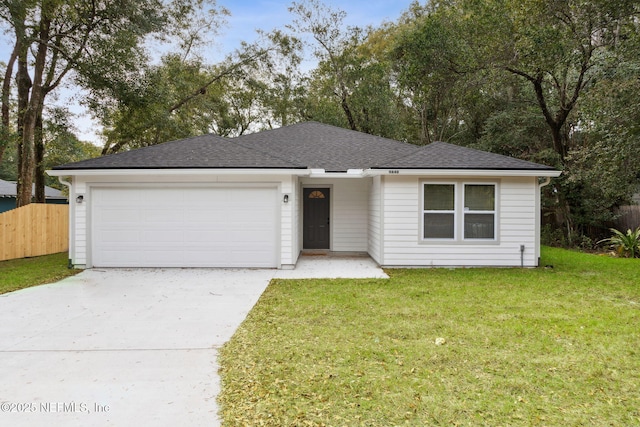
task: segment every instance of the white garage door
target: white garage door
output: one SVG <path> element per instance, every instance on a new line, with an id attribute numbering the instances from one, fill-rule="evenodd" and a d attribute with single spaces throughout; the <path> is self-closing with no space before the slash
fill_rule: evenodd
<path id="1" fill-rule="evenodd" d="M 237 187 L 186 187 L 94 188 L 91 193 L 91 254 L 93 267 L 277 267 L 278 260 L 277 253 L 278 209 L 276 188 Z"/>

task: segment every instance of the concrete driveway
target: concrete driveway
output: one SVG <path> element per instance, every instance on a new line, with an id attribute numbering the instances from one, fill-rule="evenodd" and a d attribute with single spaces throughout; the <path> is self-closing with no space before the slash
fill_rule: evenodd
<path id="1" fill-rule="evenodd" d="M 126 269 L 88 270 L 57 283 L 30 288 L 0 296 L 0 426 L 122 426 L 139 425 L 162 426 L 219 426 L 216 397 L 220 389 L 216 360 L 217 348 L 230 339 L 272 278 L 353 277 L 387 277 L 370 258 L 301 257 L 296 270 L 208 269 Z"/>
<path id="2" fill-rule="evenodd" d="M 0 426 L 86 426 L 91 425 L 218 426 L 216 399 L 219 388 L 215 350 L 229 339 L 275 274 L 274 270 L 157 269 L 119 270 L 89 270 L 54 284 L 35 287 L 0 296 Z"/>

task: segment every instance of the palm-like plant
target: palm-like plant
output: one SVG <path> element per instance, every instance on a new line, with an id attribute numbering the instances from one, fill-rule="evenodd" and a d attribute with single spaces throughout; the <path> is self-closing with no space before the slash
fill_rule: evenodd
<path id="1" fill-rule="evenodd" d="M 640 226 L 634 230 L 628 229 L 626 233 L 624 233 L 616 229 L 610 229 L 613 234 L 611 237 L 599 241 L 598 244 L 603 243 L 607 243 L 617 252 L 619 256 L 624 256 L 632 258 L 640 257 Z"/>

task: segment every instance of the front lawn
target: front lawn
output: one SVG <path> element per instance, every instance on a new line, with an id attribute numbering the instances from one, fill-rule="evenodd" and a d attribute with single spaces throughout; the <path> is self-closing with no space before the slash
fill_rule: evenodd
<path id="1" fill-rule="evenodd" d="M 52 283 L 69 276 L 76 274 L 82 270 L 68 269 L 68 256 L 67 252 L 57 254 L 28 258 L 5 261 L 0 261 L 0 294 L 5 293 L 32 286 L 48 283 Z"/>
<path id="2" fill-rule="evenodd" d="M 223 384 L 219 399 L 224 426 L 425 426 L 448 425 L 527 426 L 640 425 L 640 260 L 618 259 L 544 247 L 542 264 L 553 268 L 527 269 L 471 269 L 389 270 L 390 280 L 274 280 L 231 341 L 222 348 L 219 359 Z"/>

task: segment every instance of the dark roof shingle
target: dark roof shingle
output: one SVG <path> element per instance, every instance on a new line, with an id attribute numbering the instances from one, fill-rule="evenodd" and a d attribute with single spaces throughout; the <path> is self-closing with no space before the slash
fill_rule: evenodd
<path id="1" fill-rule="evenodd" d="M 555 170 L 548 166 L 511 157 L 441 142 L 435 142 L 420 148 L 417 152 L 404 157 L 373 166 L 373 168 L 382 169 L 468 169 L 491 170 Z"/>
<path id="2" fill-rule="evenodd" d="M 110 169 L 155 169 L 180 168 L 305 168 L 305 165 L 288 161 L 269 154 L 245 147 L 232 140 L 211 134 L 207 134 L 119 153 L 54 167 L 53 170 Z"/>
<path id="3" fill-rule="evenodd" d="M 388 161 L 414 153 L 418 147 L 414 145 L 376 136 L 316 122 L 304 122 L 280 128 L 246 135 L 234 138 L 240 143 L 248 147 L 275 155 L 281 156 L 292 162 L 301 163 L 310 168 L 324 169 L 329 172 L 341 172 L 350 169 L 366 169 L 377 163 Z"/>
<path id="4" fill-rule="evenodd" d="M 55 170 L 116 169 L 238 168 L 323 169 L 328 172 L 344 172 L 350 169 L 482 169 L 505 170 L 555 170 L 550 167 L 509 157 L 440 142 L 436 142 L 423 147 L 316 122 L 304 122 L 280 128 L 232 138 L 225 138 L 211 134 L 193 137 L 111 155 L 54 167 Z"/>

